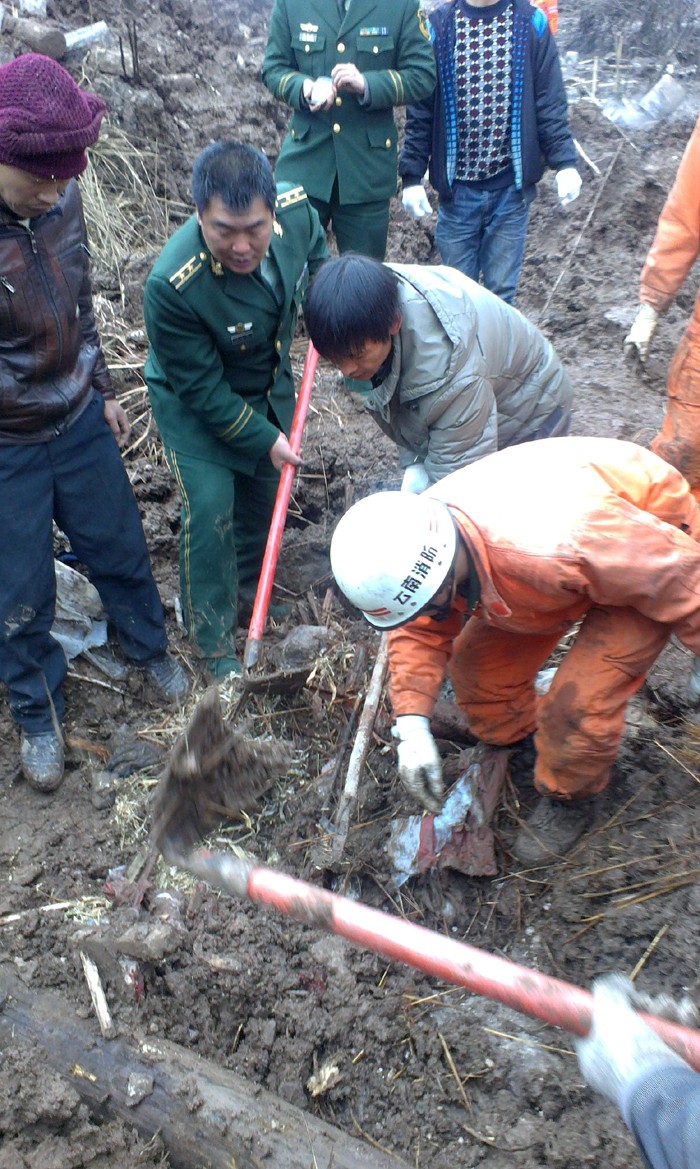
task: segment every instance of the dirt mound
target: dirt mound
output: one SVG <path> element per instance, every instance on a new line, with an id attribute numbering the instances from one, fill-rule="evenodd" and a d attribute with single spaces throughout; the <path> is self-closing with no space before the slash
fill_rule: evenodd
<path id="1" fill-rule="evenodd" d="M 585 55 L 614 53 L 618 36 L 622 37 L 625 55 L 642 54 L 663 64 L 663 55 L 676 54 L 680 61 L 690 64 L 696 63 L 700 39 L 700 11 L 697 0 L 676 0 L 671 4 L 664 0 L 589 0 L 582 0 L 576 6 L 576 16 L 568 22 L 567 31 L 561 39 L 565 48 L 578 50 Z M 568 17 L 567 7 L 563 3 L 559 5 Z"/>

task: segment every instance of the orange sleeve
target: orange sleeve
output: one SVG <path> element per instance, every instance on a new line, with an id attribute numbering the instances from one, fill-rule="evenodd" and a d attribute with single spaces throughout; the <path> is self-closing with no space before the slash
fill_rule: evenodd
<path id="1" fill-rule="evenodd" d="M 700 251 L 700 119 L 698 119 L 679 166 L 675 181 L 658 221 L 656 234 L 641 276 L 640 300 L 660 312 L 667 309 L 681 286 Z"/>
<path id="2" fill-rule="evenodd" d="M 441 687 L 452 651 L 452 644 L 462 628 L 465 613 L 458 603 L 444 622 L 436 622 L 428 617 L 420 617 L 410 623 L 388 633 L 388 644 L 390 677 L 389 690 L 395 716 L 414 714 L 430 717 Z"/>
<path id="3" fill-rule="evenodd" d="M 700 546 L 692 536 L 619 497 L 601 501 L 600 509 L 589 516 L 585 530 L 578 531 L 579 569 L 585 582 L 582 589 L 596 605 L 632 608 L 654 621 L 669 628 L 688 649 L 700 656 Z"/>

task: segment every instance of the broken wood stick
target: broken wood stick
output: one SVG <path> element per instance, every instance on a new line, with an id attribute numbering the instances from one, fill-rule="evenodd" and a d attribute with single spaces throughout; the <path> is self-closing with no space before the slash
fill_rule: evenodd
<path id="1" fill-rule="evenodd" d="M 9 32 L 31 50 L 56 60 L 60 60 L 65 56 L 67 49 L 66 40 L 62 31 L 58 27 L 46 25 L 32 19 L 6 15 L 3 24 L 3 31 Z"/>
<path id="2" fill-rule="evenodd" d="M 592 219 L 609 178 L 620 154 L 624 143 L 621 141 L 610 163 L 594 199 L 585 221 L 554 284 L 551 289 L 539 316 L 539 321 L 543 319 L 556 292 L 561 281 L 571 265 L 579 245 Z"/>
<path id="3" fill-rule="evenodd" d="M 114 1038 L 116 1032 L 109 1009 L 97 965 L 84 951 L 80 951 L 80 957 L 94 1010 L 98 1021 L 103 1038 L 108 1039 Z"/>
<path id="4" fill-rule="evenodd" d="M 68 1002 L 54 993 L 33 993 L 4 965 L 0 969 L 0 1050 L 23 1043 L 38 1045 L 45 1054 L 47 1067 L 62 1075 L 96 1116 L 117 1117 L 147 1140 L 160 1133 L 173 1169 L 190 1169 L 194 1166 L 222 1169 L 306 1169 L 315 1164 L 326 1169 L 408 1169 L 406 1163 L 394 1155 L 384 1154 L 268 1091 L 178 1045 L 153 1036 L 139 1043 L 119 1037 L 107 1043 L 97 1035 L 93 1021 L 78 1019 Z"/>
<path id="5" fill-rule="evenodd" d="M 357 798 L 360 777 L 367 755 L 388 669 L 388 642 L 387 635 L 383 634 L 380 640 L 379 649 L 368 688 L 363 709 L 348 766 L 344 788 L 336 813 L 331 855 L 332 863 L 337 863 L 343 853 L 348 833 L 351 807 Z"/>

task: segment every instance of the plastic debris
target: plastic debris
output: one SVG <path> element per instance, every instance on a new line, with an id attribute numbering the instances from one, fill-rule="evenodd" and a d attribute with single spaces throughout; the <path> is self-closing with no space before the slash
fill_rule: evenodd
<path id="1" fill-rule="evenodd" d="M 67 53 L 82 52 L 96 46 L 115 47 L 116 42 L 106 22 L 102 20 L 65 33 Z"/>
<path id="2" fill-rule="evenodd" d="M 104 645 L 107 640 L 107 620 L 99 595 L 96 589 L 84 575 L 60 561 L 54 561 L 57 590 L 54 621 L 50 633 L 61 645 L 69 662 L 86 650 Z"/>
<path id="3" fill-rule="evenodd" d="M 47 4 L 46 0 L 15 0 L 16 7 L 19 15 L 21 16 L 42 19 L 46 18 L 47 14 Z"/>
<path id="4" fill-rule="evenodd" d="M 395 883 L 398 888 L 411 876 L 435 868 L 449 868 L 471 876 L 493 875 L 497 874 L 493 836 L 489 823 L 498 801 L 505 778 L 509 753 L 508 749 L 480 745 L 462 753 L 468 765 L 449 793 L 439 815 L 415 815 L 394 820 L 391 827 L 387 850 L 393 869 Z"/>
<path id="5" fill-rule="evenodd" d="M 647 130 L 670 117 L 685 98 L 685 88 L 667 71 L 653 87 L 639 100 L 631 100 L 625 97 L 614 97 L 602 104 L 602 112 L 612 122 L 630 129 Z"/>

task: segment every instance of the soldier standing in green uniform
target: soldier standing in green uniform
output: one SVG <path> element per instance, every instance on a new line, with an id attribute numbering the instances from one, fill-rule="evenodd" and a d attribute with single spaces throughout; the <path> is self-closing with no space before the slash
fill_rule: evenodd
<path id="1" fill-rule="evenodd" d="M 275 183 L 269 161 L 258 151 L 244 144 L 217 142 L 206 148 L 194 163 L 192 189 L 197 212 L 169 239 L 149 276 L 144 294 L 144 313 L 150 344 L 145 374 L 154 416 L 183 499 L 180 545 L 180 583 L 183 611 L 190 638 L 206 659 L 209 671 L 217 678 L 241 671 L 234 645 L 239 597 L 253 601 L 281 469 L 285 463 L 300 464 L 287 441 L 296 402 L 289 353 L 299 307 L 310 277 L 328 256 L 323 228 L 302 187 Z"/>
<path id="2" fill-rule="evenodd" d="M 436 81 L 434 57 L 425 18 L 415 0 L 275 0 L 262 73 L 263 82 L 276 98 L 292 106 L 294 112 L 276 167 L 276 180 L 302 183 L 325 228 L 331 221 L 340 253 L 355 251 L 384 260 L 389 218 L 389 200 L 397 191 L 397 133 L 392 111 L 394 106 L 418 101 L 432 94 Z M 330 79 L 325 85 L 311 89 L 318 78 Z"/>

